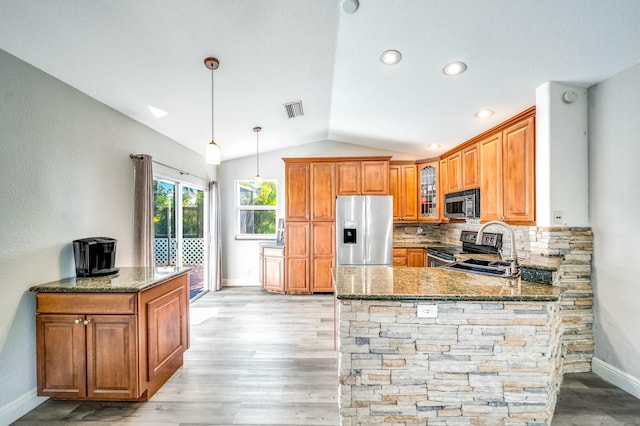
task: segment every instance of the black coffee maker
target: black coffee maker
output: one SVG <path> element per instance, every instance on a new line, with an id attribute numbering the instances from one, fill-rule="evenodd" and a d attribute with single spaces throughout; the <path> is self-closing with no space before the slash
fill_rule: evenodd
<path id="1" fill-rule="evenodd" d="M 108 275 L 117 273 L 119 269 L 115 267 L 116 246 L 117 240 L 106 237 L 92 237 L 90 238 L 79 239 L 73 241 L 74 254 L 76 271 L 76 276 L 81 277 L 86 277 Z"/>

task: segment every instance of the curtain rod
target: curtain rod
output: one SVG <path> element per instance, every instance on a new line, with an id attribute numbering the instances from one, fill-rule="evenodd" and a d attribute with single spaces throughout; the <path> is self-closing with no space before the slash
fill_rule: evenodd
<path id="1" fill-rule="evenodd" d="M 169 168 L 178 172 L 182 175 L 190 175 L 202 180 L 208 183 L 208 179 L 203 178 L 197 175 L 194 175 L 190 173 L 169 165 L 159 162 L 155 160 L 152 160 L 152 162 L 165 167 Z M 144 158 L 142 154 L 130 154 L 130 158 L 135 159 L 140 159 Z"/>

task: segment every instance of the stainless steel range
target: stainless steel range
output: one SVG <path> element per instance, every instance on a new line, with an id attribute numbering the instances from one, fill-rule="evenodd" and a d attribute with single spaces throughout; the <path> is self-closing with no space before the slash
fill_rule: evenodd
<path id="1" fill-rule="evenodd" d="M 502 244 L 502 234 L 498 233 L 483 233 L 482 240 L 480 245 L 476 244 L 477 231 L 462 231 L 460 236 L 461 246 L 455 245 L 449 245 L 435 246 L 427 248 L 427 267 L 437 267 L 447 265 L 455 262 L 457 255 L 465 253 L 474 254 L 499 254 Z"/>

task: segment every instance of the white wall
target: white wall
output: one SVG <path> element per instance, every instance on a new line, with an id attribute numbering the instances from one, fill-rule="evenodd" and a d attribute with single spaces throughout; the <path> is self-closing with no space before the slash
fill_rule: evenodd
<path id="1" fill-rule="evenodd" d="M 640 386 L 640 233 L 638 217 L 640 213 L 640 123 L 638 116 L 640 109 L 640 63 L 631 68 L 589 89 L 589 160 L 590 208 L 591 222 L 594 233 L 594 248 L 592 281 L 595 293 L 594 322 L 595 356 L 599 359 L 635 378 Z"/>
<path id="2" fill-rule="evenodd" d="M 256 156 L 251 156 L 224 162 L 218 168 L 222 210 L 221 216 L 222 238 L 222 269 L 223 285 L 258 285 L 258 244 L 265 241 L 235 239 L 235 205 L 234 182 L 240 179 L 252 179 L 256 173 Z M 326 140 L 283 150 L 268 152 L 260 155 L 260 174 L 265 179 L 276 179 L 279 187 L 277 202 L 278 203 L 277 218 L 284 218 L 284 163 L 281 158 L 314 157 L 362 156 L 393 156 L 392 160 L 415 160 L 419 158 L 408 154 L 375 149 L 347 143 Z"/>
<path id="3" fill-rule="evenodd" d="M 555 82 L 547 82 L 536 89 L 536 217 L 538 226 L 589 226 L 588 195 L 588 104 L 587 89 Z M 565 92 L 573 92 L 578 96 L 570 104 L 562 99 Z M 556 220 L 554 212 L 562 212 L 561 219 Z"/>
<path id="4" fill-rule="evenodd" d="M 156 160 L 212 180 L 215 168 L 205 164 L 202 156 L 181 146 L 31 66 L 0 50 L 0 168 L 2 175 L 0 182 L 0 292 L 0 424 L 6 424 L 23 414 L 39 401 L 35 396 L 36 377 L 35 364 L 35 296 L 27 291 L 30 286 L 75 275 L 71 243 L 73 239 L 92 236 L 108 236 L 118 239 L 116 266 L 132 265 L 132 225 L 133 179 L 131 153 L 148 153 Z"/>

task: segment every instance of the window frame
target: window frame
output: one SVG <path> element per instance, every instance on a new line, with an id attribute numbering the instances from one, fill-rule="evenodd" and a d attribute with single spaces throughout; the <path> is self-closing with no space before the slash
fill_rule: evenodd
<path id="1" fill-rule="evenodd" d="M 253 178 L 249 179 L 237 179 L 234 181 L 235 213 L 235 240 L 277 240 L 277 231 L 278 220 L 277 215 L 278 199 L 277 194 L 279 190 L 277 179 L 263 179 L 262 183 L 270 182 L 274 183 L 276 194 L 275 204 L 270 206 L 268 205 L 253 205 L 249 206 L 245 205 L 240 205 L 240 182 L 251 182 L 254 186 L 256 181 Z M 241 233 L 241 221 L 240 217 L 242 211 L 274 211 L 274 234 L 249 234 Z"/>

